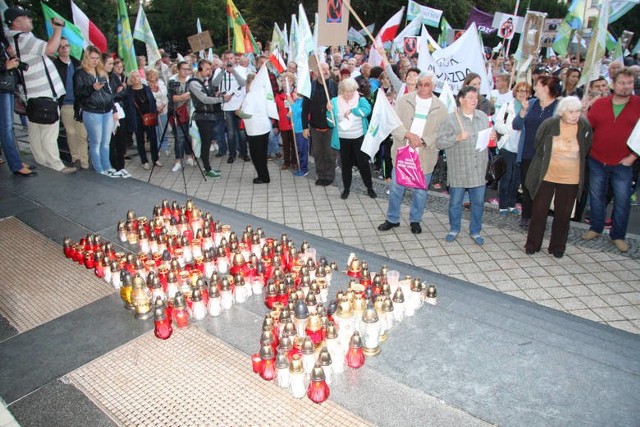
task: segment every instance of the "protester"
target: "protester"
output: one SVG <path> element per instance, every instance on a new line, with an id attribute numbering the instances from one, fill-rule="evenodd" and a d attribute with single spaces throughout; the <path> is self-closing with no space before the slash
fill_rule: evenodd
<path id="1" fill-rule="evenodd" d="M 302 115 L 303 97 L 299 96 L 295 90 L 295 85 L 293 85 L 292 92 L 288 97 L 288 102 L 291 107 L 290 114 L 293 124 L 299 162 L 299 169 L 293 175 L 297 177 L 304 177 L 308 175 L 309 171 L 308 166 L 309 144 L 309 140 L 304 136 L 302 124 Z"/>
<path id="2" fill-rule="evenodd" d="M 271 119 L 268 117 L 266 102 L 264 102 L 264 93 L 258 89 L 251 91 L 251 84 L 255 78 L 255 74 L 249 74 L 246 81 L 246 86 L 247 94 L 242 103 L 241 107 L 237 113 L 239 117 L 243 118 L 247 134 L 249 148 L 251 153 L 251 157 L 253 164 L 258 176 L 253 181 L 254 184 L 268 184 L 270 181 L 270 177 L 267 164 L 267 150 L 269 133 L 272 127 Z"/>
<path id="3" fill-rule="evenodd" d="M 358 85 L 354 79 L 349 78 L 342 81 L 338 87 L 338 96 L 331 99 L 327 106 L 327 123 L 331 129 L 331 147 L 339 151 L 340 156 L 343 186 L 342 199 L 347 199 L 350 193 L 352 178 L 353 167 L 357 166 L 363 181 L 367 189 L 367 194 L 372 198 L 378 197 L 373 188 L 369 155 L 361 150 L 363 140 L 368 128 L 368 122 L 367 118 L 371 112 L 371 103 L 357 93 Z"/>
<path id="4" fill-rule="evenodd" d="M 391 149 L 391 154 L 395 164 L 398 148 L 408 144 L 418 150 L 422 172 L 425 176 L 426 188 L 422 189 L 411 188 L 412 198 L 409 216 L 411 233 L 418 234 L 422 233 L 421 222 L 427 201 L 429 184 L 438 155 L 436 140 L 440 126 L 447 119 L 447 109 L 439 99 L 433 95 L 433 91 L 436 78 L 432 72 L 423 72 L 417 77 L 417 91 L 406 94 L 397 101 L 396 111 L 403 125 L 393 131 L 393 145 Z M 407 187 L 401 185 L 396 181 L 395 166 L 391 178 L 389 190 L 389 197 L 386 221 L 378 226 L 378 230 L 387 231 L 400 225 L 400 210 Z"/>
<path id="5" fill-rule="evenodd" d="M 570 221 L 575 204 L 584 184 L 585 165 L 592 139 L 592 129 L 587 120 L 581 117 L 581 103 L 578 97 L 570 96 L 559 101 L 554 117 L 546 120 L 539 126 L 535 139 L 535 152 L 526 179 L 525 185 L 533 198 L 533 209 L 525 249 L 528 256 L 540 251 L 546 227 L 548 213 L 552 200 L 554 213 L 548 252 L 557 258 L 562 258 L 565 253 Z"/>
<path id="6" fill-rule="evenodd" d="M 468 192 L 471 205 L 470 235 L 476 244 L 483 245 L 485 239 L 481 236 L 485 189 L 486 185 L 485 176 L 488 159 L 486 151 L 476 149 L 477 141 L 479 132 L 489 128 L 489 120 L 485 113 L 477 108 L 479 100 L 478 90 L 473 86 L 464 86 L 458 93 L 459 108 L 448 116 L 441 126 L 436 144 L 439 149 L 444 149 L 447 157 L 448 169 L 448 181 L 450 198 L 449 203 L 449 231 L 445 238 L 446 242 L 453 242 L 461 230 L 462 205 L 464 194 Z"/>
<path id="7" fill-rule="evenodd" d="M 327 111 L 326 107 L 329 100 L 337 95 L 337 90 L 335 84 L 329 75 L 329 66 L 325 63 L 319 63 L 319 69 L 326 86 L 329 96 L 327 100 L 324 85 L 319 81 L 316 72 L 311 72 L 311 96 L 303 100 L 302 119 L 303 133 L 304 137 L 311 140 L 312 147 L 312 151 L 315 161 L 317 179 L 314 185 L 325 186 L 331 185 L 335 179 L 335 174 L 336 152 L 331 146 L 331 141 L 332 133 L 327 122 Z"/>
<path id="8" fill-rule="evenodd" d="M 0 43 L 0 144 L 9 168 L 14 175 L 22 177 L 32 177 L 38 174 L 30 169 L 33 168 L 22 161 L 16 143 L 13 125 L 14 123 L 14 93 L 17 89 L 18 80 L 17 69 L 19 65 L 20 59 L 16 57 L 13 49 L 9 45 L 3 34 Z"/>
<path id="9" fill-rule="evenodd" d="M 478 93 L 479 97 L 478 104 L 477 108 L 488 116 L 492 116 L 495 110 L 490 100 L 484 95 L 480 95 L 481 85 L 481 78 L 479 74 L 471 72 L 467 74 L 463 82 L 463 86 L 471 86 L 475 87 Z"/>
<path id="10" fill-rule="evenodd" d="M 495 86 L 497 87 L 490 92 L 490 100 L 493 106 L 494 111 L 498 111 L 503 105 L 513 102 L 514 97 L 513 92 L 509 89 L 510 76 L 507 74 L 497 74 L 495 81 Z"/>
<path id="11" fill-rule="evenodd" d="M 195 166 L 191 141 L 189 134 L 189 123 L 190 117 L 189 112 L 191 96 L 187 88 L 187 83 L 192 69 L 186 61 L 181 61 L 178 65 L 178 74 L 170 79 L 168 90 L 169 106 L 169 120 L 172 127 L 174 138 L 174 143 L 175 163 L 171 170 L 174 173 L 179 171 L 183 168 L 182 161 L 186 156 L 185 163 L 191 166 Z"/>
<path id="12" fill-rule="evenodd" d="M 563 97 L 571 96 L 575 96 L 581 99 L 584 93 L 582 88 L 577 86 L 581 76 L 581 71 L 576 68 L 569 68 L 564 76 L 563 81 L 561 95 Z"/>
<path id="13" fill-rule="evenodd" d="M 85 49 L 81 66 L 76 73 L 74 84 L 74 92 L 82 111 L 82 120 L 87 131 L 89 146 L 90 160 L 95 171 L 112 178 L 119 178 L 123 176 L 112 167 L 110 160 L 110 142 L 114 123 L 118 121 L 118 117 L 110 87 L 108 83 L 108 76 L 103 67 L 100 50 L 94 46 L 90 46 Z"/>
<path id="14" fill-rule="evenodd" d="M 9 29 L 6 35 L 19 59 L 28 65 L 28 69 L 20 71 L 26 90 L 26 99 L 47 98 L 56 100 L 65 94 L 64 85 L 53 63 L 47 55 L 52 55 L 58 50 L 61 40 L 61 33 L 65 23 L 61 18 L 52 18 L 52 25 L 53 31 L 47 42 L 37 38 L 32 34 L 33 22 L 30 12 L 18 7 L 10 7 L 4 11 L 4 17 Z M 36 163 L 66 174 L 76 172 L 78 168 L 65 166 L 60 157 L 57 141 L 59 134 L 59 120 L 51 124 L 42 124 L 31 121 L 28 126 L 29 140 L 31 151 Z M 52 81 L 50 85 L 47 74 Z"/>
<path id="15" fill-rule="evenodd" d="M 127 103 L 128 111 L 125 112 L 127 120 L 128 129 L 135 133 L 137 149 L 143 169 L 147 170 L 151 169 L 145 149 L 144 139 L 145 133 L 149 143 L 152 162 L 158 167 L 164 166 L 159 159 L 158 150 L 157 134 L 155 129 L 156 123 L 145 125 L 142 118 L 144 114 L 157 114 L 157 109 L 155 99 L 149 87 L 143 84 L 139 71 L 135 70 L 130 73 L 127 94 L 128 99 Z"/>
<path id="16" fill-rule="evenodd" d="M 216 119 L 216 113 L 220 113 L 223 100 L 216 88 L 211 82 L 212 72 L 211 62 L 205 59 L 201 59 L 198 63 L 198 76 L 189 80 L 188 87 L 194 109 L 194 114 L 192 118 L 196 123 L 200 135 L 201 143 L 200 157 L 202 161 L 205 175 L 212 178 L 219 178 L 221 175 L 220 171 L 212 168 L 209 160 L 211 143 L 213 139 L 213 123 Z"/>
<path id="17" fill-rule="evenodd" d="M 237 154 L 246 161 L 251 161 L 247 151 L 246 141 L 240 137 L 240 118 L 234 113 L 242 104 L 245 94 L 244 86 L 247 73 L 246 68 L 235 65 L 234 54 L 230 51 L 226 51 L 223 55 L 224 69 L 222 74 L 220 88 L 224 95 L 224 103 L 222 108 L 224 112 L 227 131 L 227 145 L 222 141 L 217 141 L 219 146 L 219 151 L 216 157 L 221 157 L 228 153 L 228 158 L 227 163 L 232 164 L 235 160 Z"/>
<path id="18" fill-rule="evenodd" d="M 529 86 L 526 82 L 520 82 L 514 87 L 513 91 L 512 100 L 507 103 L 502 105 L 500 109 L 494 117 L 494 126 L 495 130 L 498 134 L 502 135 L 497 144 L 499 154 L 505 161 L 506 167 L 504 175 L 500 178 L 499 185 L 499 211 L 501 215 L 513 214 L 518 215 L 520 211 L 516 208 L 517 192 L 520 182 L 519 169 L 517 161 L 517 155 L 519 142 L 521 134 L 521 130 L 514 130 L 512 124 L 514 119 L 520 112 L 531 90 Z"/>
<path id="19" fill-rule="evenodd" d="M 541 76 L 537 81 L 534 87 L 536 97 L 528 100 L 522 101 L 522 107 L 519 114 L 514 119 L 512 125 L 513 129 L 522 131 L 518 147 L 518 153 L 516 161 L 520 164 L 520 175 L 522 184 L 526 181 L 526 176 L 532 159 L 535 153 L 534 145 L 535 135 L 540 124 L 545 120 L 553 116 L 558 102 L 557 99 L 560 93 L 559 79 L 551 76 Z M 528 189 L 524 186 L 522 198 L 522 210 L 521 227 L 525 229 L 528 228 L 530 219 L 532 214 L 532 200 Z"/>
<path id="20" fill-rule="evenodd" d="M 289 168 L 298 169 L 297 153 L 293 131 L 292 123 L 289 114 L 291 105 L 289 100 L 290 96 L 289 92 L 292 88 L 294 77 L 292 73 L 284 73 L 278 78 L 279 88 L 275 95 L 275 100 L 279 117 L 278 124 L 274 131 L 279 134 L 282 142 L 283 154 L 283 162 L 281 166 L 281 170 L 288 170 Z"/>
<path id="21" fill-rule="evenodd" d="M 159 152 L 164 152 L 166 156 L 169 156 L 169 144 L 167 131 L 163 133 L 167 126 L 168 116 L 168 103 L 167 88 L 163 81 L 159 77 L 159 72 L 155 69 L 149 69 L 146 74 L 149 87 L 151 90 L 156 101 L 158 112 L 158 119 L 156 129 L 159 147 Z"/>
<path id="22" fill-rule="evenodd" d="M 119 58 L 114 59 L 111 54 L 103 53 L 102 58 L 104 66 L 104 70 L 108 75 L 108 81 L 109 87 L 114 99 L 114 105 L 118 113 L 118 122 L 114 124 L 116 127 L 111 137 L 110 148 L 110 161 L 113 168 L 121 174 L 122 178 L 128 178 L 132 175 L 125 169 L 125 161 L 127 134 L 126 118 L 124 117 L 125 105 L 127 98 L 126 85 L 115 72 L 115 64 L 119 62 L 122 68 L 122 60 Z"/>
<path id="23" fill-rule="evenodd" d="M 594 132 L 593 144 L 589 156 L 590 208 L 590 229 L 581 236 L 585 240 L 592 240 L 599 236 L 604 228 L 607 191 L 611 186 L 614 199 L 612 218 L 613 222 L 609 235 L 617 249 L 622 252 L 628 252 L 629 246 L 625 239 L 630 212 L 630 201 L 633 177 L 633 164 L 639 158 L 626 144 L 640 117 L 640 97 L 633 94 L 634 80 L 634 73 L 624 67 L 613 76 L 613 94 L 607 97 L 599 99 L 593 104 L 587 116 Z"/>
<path id="24" fill-rule="evenodd" d="M 604 76 L 600 76 L 594 80 L 589 83 L 589 88 L 587 92 L 582 99 L 582 112 L 584 117 L 586 117 L 588 111 L 591 107 L 598 99 L 606 97 L 610 95 L 608 83 Z"/>
<path id="25" fill-rule="evenodd" d="M 54 62 L 59 75 L 62 81 L 65 85 L 66 96 L 60 98 L 60 117 L 64 127 L 68 146 L 72 161 L 77 168 L 88 169 L 89 165 L 87 133 L 85 126 L 82 122 L 74 94 L 74 75 L 76 71 L 80 66 L 80 62 L 76 59 L 70 56 L 70 42 L 66 38 L 62 37 L 58 51 L 58 55 Z"/>

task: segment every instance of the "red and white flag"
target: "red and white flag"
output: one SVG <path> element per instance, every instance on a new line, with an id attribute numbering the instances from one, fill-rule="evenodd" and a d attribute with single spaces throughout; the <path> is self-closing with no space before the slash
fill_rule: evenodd
<path id="1" fill-rule="evenodd" d="M 107 41 L 105 36 L 100 30 L 72 0 L 71 5 L 74 24 L 80 29 L 84 38 L 85 47 L 93 45 L 99 49 L 103 53 L 107 53 Z"/>
<path id="2" fill-rule="evenodd" d="M 378 33 L 375 39 L 375 43 L 377 46 L 381 46 L 386 42 L 393 41 L 396 36 L 400 26 L 404 12 L 404 6 L 385 23 Z M 370 50 L 368 63 L 374 66 L 382 66 L 382 57 L 376 49 L 372 49 Z"/>

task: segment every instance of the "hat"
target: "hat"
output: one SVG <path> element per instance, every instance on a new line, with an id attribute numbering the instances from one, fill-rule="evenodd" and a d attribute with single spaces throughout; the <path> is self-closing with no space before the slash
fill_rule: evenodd
<path id="1" fill-rule="evenodd" d="M 340 75 L 346 75 L 351 76 L 351 73 L 348 69 L 344 68 L 340 70 Z"/>
<path id="2" fill-rule="evenodd" d="M 7 24 L 11 24 L 13 20 L 21 16 L 29 16 L 31 15 L 29 11 L 24 9 L 20 7 L 11 7 L 7 9 L 6 9 L 4 13 L 4 17 L 5 21 Z"/>

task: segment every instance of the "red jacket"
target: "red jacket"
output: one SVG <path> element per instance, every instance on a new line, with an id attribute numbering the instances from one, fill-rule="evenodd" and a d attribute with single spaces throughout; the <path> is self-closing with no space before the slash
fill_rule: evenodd
<path id="1" fill-rule="evenodd" d="M 284 92 L 276 92 L 275 95 L 275 100 L 277 107 L 279 118 L 278 125 L 279 131 L 292 131 L 292 124 L 290 119 L 287 115 L 289 109 L 285 103 L 287 97 Z"/>
<path id="2" fill-rule="evenodd" d="M 622 159 L 632 153 L 627 144 L 628 139 L 636 124 L 640 116 L 640 96 L 632 95 L 629 101 L 617 118 L 614 116 L 612 100 L 613 95 L 597 100 L 592 106 L 588 113 L 588 119 L 593 129 L 594 134 L 590 154 L 591 157 L 601 163 L 609 165 L 618 165 Z"/>

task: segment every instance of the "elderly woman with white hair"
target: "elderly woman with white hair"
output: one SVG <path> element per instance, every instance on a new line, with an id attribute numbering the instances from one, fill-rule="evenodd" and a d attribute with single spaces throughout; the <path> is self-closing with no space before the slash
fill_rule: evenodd
<path id="1" fill-rule="evenodd" d="M 584 183 L 586 159 L 592 143 L 592 129 L 588 121 L 581 116 L 581 101 L 578 97 L 570 96 L 559 101 L 555 116 L 544 121 L 537 130 L 534 143 L 535 153 L 524 183 L 533 198 L 532 216 L 525 246 L 526 253 L 530 255 L 540 251 L 546 226 L 547 214 L 553 199 L 554 215 L 548 252 L 558 259 L 564 255 L 571 217 L 577 197 L 581 194 Z"/>
<path id="2" fill-rule="evenodd" d="M 373 189 L 369 155 L 361 151 L 363 140 L 368 128 L 368 117 L 372 110 L 370 102 L 358 94 L 358 84 L 354 78 L 347 78 L 340 82 L 338 88 L 338 96 L 332 99 L 327 105 L 327 123 L 332 128 L 331 148 L 339 150 L 340 154 L 343 186 L 344 188 L 340 198 L 345 199 L 349 197 L 352 180 L 352 166 L 357 166 L 363 181 L 367 189 L 367 194 L 372 198 L 378 197 Z"/>

